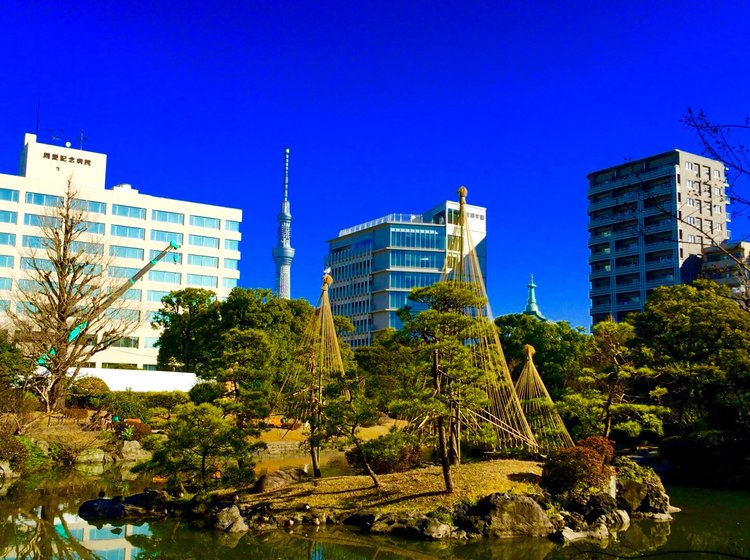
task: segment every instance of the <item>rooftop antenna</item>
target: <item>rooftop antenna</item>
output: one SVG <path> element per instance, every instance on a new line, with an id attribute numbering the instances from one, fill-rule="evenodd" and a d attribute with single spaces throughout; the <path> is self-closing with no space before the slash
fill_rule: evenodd
<path id="1" fill-rule="evenodd" d="M 85 136 L 83 128 L 81 129 L 79 137 L 80 143 L 80 148 L 82 151 L 84 147 L 84 143 L 89 139 Z"/>
<path id="2" fill-rule="evenodd" d="M 35 134 L 38 139 L 39 129 L 40 111 L 40 107 L 41 101 L 39 97 L 38 100 L 36 118 L 36 123 Z"/>

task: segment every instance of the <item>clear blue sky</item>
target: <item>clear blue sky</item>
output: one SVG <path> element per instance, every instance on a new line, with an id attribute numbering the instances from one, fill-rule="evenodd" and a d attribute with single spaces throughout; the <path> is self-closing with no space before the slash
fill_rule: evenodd
<path id="1" fill-rule="evenodd" d="M 273 287 L 274 265 L 271 257 L 282 190 L 283 147 L 291 147 L 290 196 L 293 216 L 292 245 L 298 250 L 292 269 L 292 295 L 316 301 L 327 241 L 340 229 L 393 212 L 421 212 L 450 197 L 462 183 L 469 188 L 469 202 L 488 207 L 488 291 L 495 315 L 523 310 L 529 273 L 535 275 L 539 305 L 547 316 L 588 327 L 587 172 L 670 149 L 697 150 L 696 140 L 679 121 L 689 106 L 703 108 L 718 121 L 739 120 L 749 114 L 750 3 L 744 2 L 678 2 L 358 1 L 225 1 L 133 2 L 5 0 L 0 18 L 0 52 L 4 53 L 0 97 L 0 172 L 15 174 L 23 133 L 35 130 L 37 100 L 41 100 L 40 141 L 50 141 L 46 131 L 64 129 L 69 140 L 85 129 L 87 149 L 108 154 L 107 186 L 127 182 L 146 194 L 238 207 L 244 210 L 241 281 L 243 287 Z M 735 238 L 750 234 L 749 220 L 737 217 L 731 225 Z"/>

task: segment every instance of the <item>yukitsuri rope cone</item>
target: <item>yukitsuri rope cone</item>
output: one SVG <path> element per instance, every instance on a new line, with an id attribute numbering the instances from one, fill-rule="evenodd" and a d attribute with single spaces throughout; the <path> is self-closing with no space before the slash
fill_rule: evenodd
<path id="1" fill-rule="evenodd" d="M 574 443 L 557 411 L 533 361 L 534 348 L 530 345 L 526 345 L 523 350 L 526 355 L 526 362 L 515 386 L 516 392 L 520 400 L 523 410 L 538 444 L 540 453 L 546 454 L 555 449 L 563 447 L 573 447 Z"/>
<path id="2" fill-rule="evenodd" d="M 319 458 L 319 447 L 317 443 L 322 417 L 322 410 L 326 396 L 326 388 L 332 379 L 344 376 L 345 372 L 329 300 L 328 289 L 334 279 L 326 272 L 324 274 L 319 301 L 314 313 L 311 317 L 300 343 L 295 364 L 284 380 L 279 395 L 284 410 L 289 417 L 309 424 L 311 456 L 314 476 L 320 477 Z"/>
<path id="3" fill-rule="evenodd" d="M 451 433 L 454 440 L 460 441 L 460 429 L 478 430 L 487 425 L 492 426 L 497 437 L 497 449 L 521 448 L 536 452 L 538 446 L 515 391 L 491 312 L 476 249 L 472 240 L 466 209 L 467 189 L 462 186 L 459 190 L 459 211 L 457 216 L 448 213 L 446 220 L 449 241 L 442 281 L 454 282 L 469 288 L 473 294 L 485 302 L 483 306 L 464 309 L 465 313 L 475 319 L 473 330 L 466 342 L 472 349 L 473 364 L 483 372 L 483 386 L 488 398 L 488 407 L 478 410 L 465 409 L 452 411 Z"/>

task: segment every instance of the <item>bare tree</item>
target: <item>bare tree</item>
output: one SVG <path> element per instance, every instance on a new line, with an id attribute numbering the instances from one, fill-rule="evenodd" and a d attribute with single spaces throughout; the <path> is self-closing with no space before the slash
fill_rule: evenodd
<path id="1" fill-rule="evenodd" d="M 745 117 L 743 121 L 727 124 L 713 123 L 702 109 L 696 110 L 689 108 L 682 121 L 687 127 L 695 132 L 704 155 L 723 162 L 727 170 L 728 187 L 726 192 L 733 200 L 733 214 L 740 215 L 750 210 L 750 197 L 742 191 L 746 179 L 750 179 L 750 147 L 743 142 L 743 135 L 750 135 L 750 117 Z M 750 310 L 750 261 L 748 255 L 744 255 L 738 243 L 722 244 L 722 240 L 713 238 L 712 233 L 700 229 L 701 233 L 723 254 L 726 260 L 734 263 L 729 268 L 737 277 L 740 286 L 735 292 L 735 298 L 746 310 Z"/>
<path id="2" fill-rule="evenodd" d="M 66 392 L 72 381 L 79 375 L 81 367 L 98 352 L 105 349 L 134 330 L 140 322 L 131 309 L 118 305 L 122 312 L 110 314 L 104 312 L 113 304 L 113 296 L 123 282 L 107 277 L 106 272 L 110 261 L 100 236 L 91 233 L 86 201 L 76 198 L 76 191 L 69 180 L 66 192 L 39 225 L 41 235 L 32 241 L 26 255 L 22 256 L 23 277 L 18 279 L 17 304 L 8 314 L 16 339 L 26 355 L 46 370 L 40 369 L 26 380 L 26 388 L 38 394 L 48 413 L 64 406 Z"/>
<path id="3" fill-rule="evenodd" d="M 750 148 L 742 140 L 742 134 L 750 134 L 750 117 L 745 117 L 744 121 L 732 124 L 719 124 L 711 121 L 702 109 L 696 111 L 689 107 L 687 112 L 682 121 L 688 129 L 692 129 L 696 134 L 705 155 L 712 158 L 723 162 L 729 170 L 730 187 L 728 191 L 736 204 L 742 205 L 742 209 L 734 213 L 741 213 L 750 209 L 750 197 L 742 194 L 739 186 L 744 178 L 750 178 Z"/>

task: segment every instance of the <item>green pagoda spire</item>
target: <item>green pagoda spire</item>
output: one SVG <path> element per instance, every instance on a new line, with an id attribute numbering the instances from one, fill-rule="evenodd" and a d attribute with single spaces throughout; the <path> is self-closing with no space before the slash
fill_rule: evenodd
<path id="1" fill-rule="evenodd" d="M 530 315 L 535 317 L 539 320 L 545 322 L 552 322 L 542 315 L 536 302 L 535 291 L 536 285 L 533 279 L 533 275 L 532 273 L 528 286 L 528 298 L 526 307 L 523 314 Z"/>

